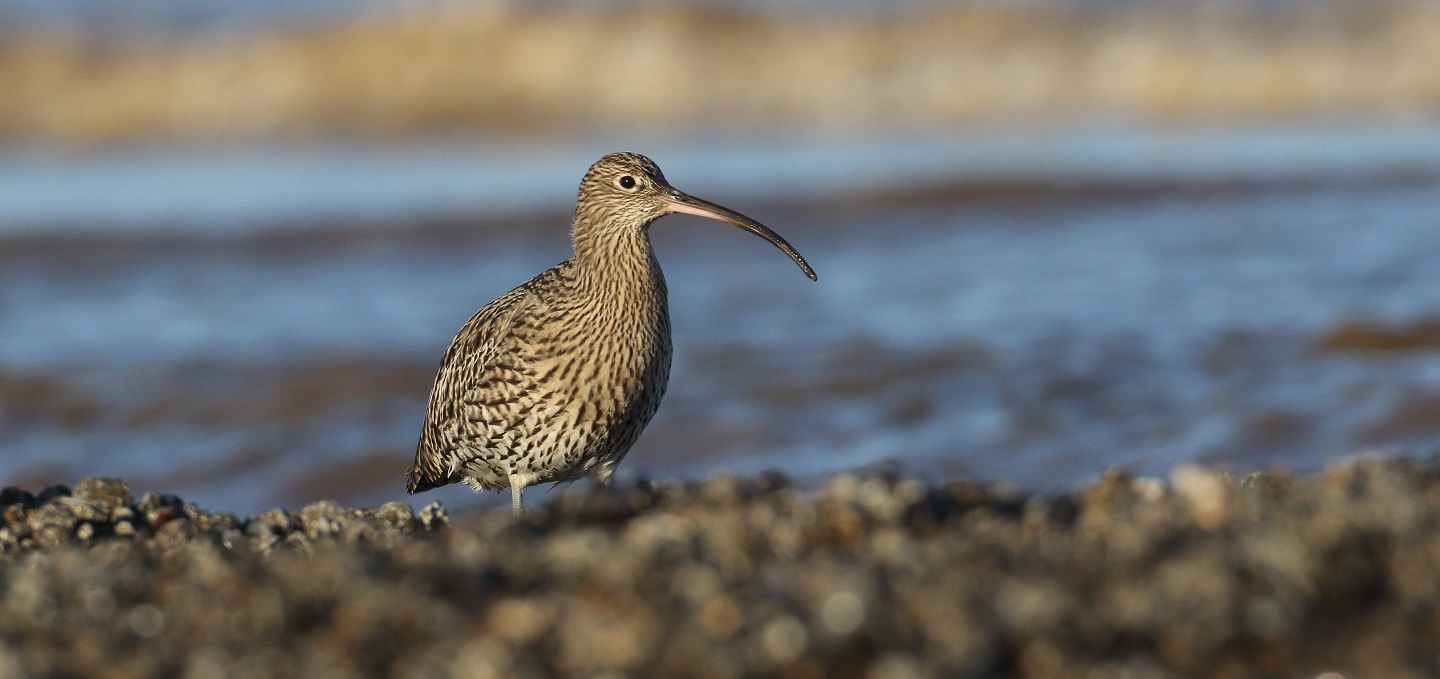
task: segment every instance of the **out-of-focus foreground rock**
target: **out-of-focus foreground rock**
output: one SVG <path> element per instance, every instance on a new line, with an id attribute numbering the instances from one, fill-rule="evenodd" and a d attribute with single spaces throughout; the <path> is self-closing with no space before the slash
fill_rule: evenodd
<path id="1" fill-rule="evenodd" d="M 438 504 L 414 514 L 406 504 L 353 510 L 322 502 L 294 512 L 275 510 L 248 519 L 203 511 L 172 496 L 145 495 L 137 503 L 120 480 L 89 477 L 70 489 L 4 490 L 0 550 L 0 676 L 215 677 L 516 677 L 573 676 L 736 677 L 1192 676 L 1201 677 L 1306 676 L 1333 669 L 1354 677 L 1434 676 L 1440 665 L 1440 470 L 1404 460 L 1366 460 L 1308 479 L 1265 473 L 1241 481 L 1184 466 L 1165 481 L 1113 474 L 1071 495 L 1034 498 L 1003 487 L 954 482 L 939 486 L 882 474 L 838 477 L 819 490 L 796 489 L 778 477 L 718 478 L 695 484 L 641 484 L 610 491 L 571 487 L 521 521 L 495 510 L 451 519 Z"/>

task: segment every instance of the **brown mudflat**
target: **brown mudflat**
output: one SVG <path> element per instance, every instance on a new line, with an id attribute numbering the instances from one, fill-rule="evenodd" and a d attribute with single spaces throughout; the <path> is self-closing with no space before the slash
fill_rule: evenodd
<path id="1" fill-rule="evenodd" d="M 940 485 L 883 474 L 840 475 L 817 491 L 799 491 L 777 476 L 591 490 L 571 486 L 522 519 L 498 509 L 450 519 L 437 503 L 416 514 L 405 504 L 358 510 L 321 502 L 291 513 L 276 509 L 247 519 L 151 494 L 136 501 L 123 481 L 91 477 L 74 488 L 1 492 L 0 583 L 1 673 L 18 676 L 506 676 L 794 676 L 798 677 L 1067 676 L 1312 676 L 1331 669 L 1353 676 L 1428 676 L 1439 670 L 1433 649 L 1440 634 L 1440 591 L 1433 585 L 1440 555 L 1440 468 L 1432 462 L 1368 459 L 1307 478 L 1272 472 L 1238 480 L 1186 466 L 1165 481 L 1113 473 L 1075 493 L 1046 497 L 958 480 Z"/>

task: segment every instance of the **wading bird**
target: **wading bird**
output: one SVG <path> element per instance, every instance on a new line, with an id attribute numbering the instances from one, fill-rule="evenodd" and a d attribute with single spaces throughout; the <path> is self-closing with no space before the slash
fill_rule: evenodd
<path id="1" fill-rule="evenodd" d="M 794 248 L 771 229 L 735 211 L 688 195 L 670 186 L 655 162 L 635 153 L 613 153 L 593 164 L 582 179 L 572 230 L 574 255 L 483 307 L 460 330 L 447 349 L 433 386 L 415 459 L 407 475 L 406 491 L 414 493 L 460 481 L 477 491 L 510 488 L 514 513 L 523 514 L 522 491 L 527 486 L 595 475 L 605 484 L 656 412 L 669 380 L 672 351 L 666 284 L 649 239 L 648 228 L 666 214 L 690 214 L 734 225 L 768 240 L 792 258 L 812 281 L 817 275 Z"/>

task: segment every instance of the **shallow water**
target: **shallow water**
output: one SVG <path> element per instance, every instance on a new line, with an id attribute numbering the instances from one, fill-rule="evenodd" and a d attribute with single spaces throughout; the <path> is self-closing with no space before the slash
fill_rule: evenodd
<path id="1" fill-rule="evenodd" d="M 859 465 L 895 464 L 919 473 L 1005 479 L 1041 489 L 1073 486 L 1114 464 L 1157 474 L 1186 459 L 1246 470 L 1283 465 L 1305 470 L 1374 447 L 1428 455 L 1440 430 L 1440 353 L 1424 342 L 1401 352 L 1327 350 L 1326 338 L 1352 319 L 1403 329 L 1440 314 L 1440 128 L 1385 129 L 1088 131 L 852 141 L 716 139 L 645 146 L 679 187 L 746 212 L 786 235 L 820 272 L 812 284 L 777 250 L 739 231 L 687 217 L 668 217 L 651 232 L 670 283 L 677 360 L 669 396 L 621 473 L 665 477 L 774 468 L 804 479 Z M 598 143 L 536 148 L 447 140 L 406 146 L 140 150 L 61 158 L 30 150 L 0 154 L 0 482 L 32 485 L 105 472 L 209 506 L 245 512 L 327 498 L 368 503 L 404 498 L 401 489 L 435 363 L 456 328 L 481 304 L 566 256 L 567 205 Z M 415 497 L 462 505 L 476 501 L 461 487 Z"/>

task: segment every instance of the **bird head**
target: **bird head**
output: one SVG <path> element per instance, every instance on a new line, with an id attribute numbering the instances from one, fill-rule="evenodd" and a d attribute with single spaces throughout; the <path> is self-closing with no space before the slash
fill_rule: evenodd
<path id="1" fill-rule="evenodd" d="M 730 209 L 689 195 L 671 186 L 658 166 L 644 155 L 621 152 L 606 155 L 589 168 L 581 183 L 575 221 L 575 237 L 578 245 L 581 238 L 601 236 L 606 232 L 625 231 L 642 232 L 656 220 L 667 214 L 688 214 L 730 224 L 762 237 L 790 256 L 811 280 L 816 280 L 816 274 L 795 249 L 775 232 L 756 221 Z"/>

